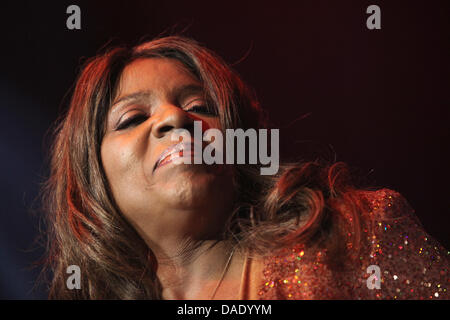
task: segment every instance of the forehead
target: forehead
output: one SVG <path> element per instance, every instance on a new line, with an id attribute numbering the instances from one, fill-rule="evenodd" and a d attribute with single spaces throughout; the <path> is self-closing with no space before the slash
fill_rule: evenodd
<path id="1" fill-rule="evenodd" d="M 125 67 L 120 78 L 117 92 L 117 96 L 125 95 L 135 92 L 152 89 L 153 90 L 169 90 L 175 87 L 188 84 L 199 84 L 199 81 L 187 69 L 182 63 L 177 60 L 168 58 L 141 58 L 132 62 Z"/>

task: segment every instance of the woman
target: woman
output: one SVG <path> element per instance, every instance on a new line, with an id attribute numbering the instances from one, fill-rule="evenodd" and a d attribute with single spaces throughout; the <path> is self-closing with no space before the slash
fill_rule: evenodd
<path id="1" fill-rule="evenodd" d="M 176 129 L 193 130 L 195 120 L 205 129 L 265 128 L 265 118 L 252 92 L 220 58 L 192 40 L 175 36 L 153 40 L 131 49 L 116 48 L 94 58 L 87 63 L 78 79 L 69 110 L 56 129 L 51 161 L 51 175 L 44 189 L 44 204 L 49 217 L 49 251 L 47 268 L 53 272 L 49 298 L 64 299 L 403 299 L 428 299 L 447 298 L 448 274 L 448 252 L 424 232 L 405 199 L 396 191 L 363 189 L 353 184 L 345 164 L 316 161 L 282 165 L 276 175 L 260 175 L 260 164 L 220 165 L 176 164 L 164 158 L 175 144 L 171 136 Z M 67 289 L 67 268 L 75 264 L 81 269 L 81 289 Z"/>

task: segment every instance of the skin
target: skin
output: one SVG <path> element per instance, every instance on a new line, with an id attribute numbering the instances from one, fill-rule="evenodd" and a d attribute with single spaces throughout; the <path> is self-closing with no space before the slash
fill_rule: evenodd
<path id="1" fill-rule="evenodd" d="M 158 262 L 157 275 L 163 287 L 163 299 L 209 299 L 219 281 L 230 254 L 230 248 L 226 243 L 220 242 L 210 250 L 206 250 L 219 236 L 232 208 L 233 198 L 233 183 L 231 171 L 227 166 L 212 166 L 196 164 L 169 164 L 153 169 L 159 157 L 164 150 L 178 141 L 171 141 L 171 134 L 175 128 L 183 128 L 193 132 L 193 120 L 202 121 L 203 130 L 210 128 L 219 128 L 219 120 L 217 115 L 206 113 L 204 97 L 200 82 L 176 60 L 163 58 L 146 58 L 136 60 L 124 68 L 119 83 L 118 92 L 107 117 L 107 128 L 101 146 L 101 158 L 113 195 L 121 211 L 156 255 Z M 234 299 L 239 289 L 243 258 L 237 251 L 231 261 L 230 267 L 216 295 L 217 299 Z M 127 127 L 123 123 L 134 117 L 139 117 Z"/>

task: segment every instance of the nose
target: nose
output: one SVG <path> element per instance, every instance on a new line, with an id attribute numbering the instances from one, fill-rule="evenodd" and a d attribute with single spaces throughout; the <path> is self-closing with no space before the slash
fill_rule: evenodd
<path id="1" fill-rule="evenodd" d="M 188 113 L 181 108 L 174 105 L 169 104 L 160 107 L 158 113 L 157 121 L 153 124 L 152 133 L 156 138 L 162 138 L 166 135 L 171 133 L 175 129 L 186 129 L 192 133 L 193 129 L 193 123 L 194 119 L 191 118 Z"/>

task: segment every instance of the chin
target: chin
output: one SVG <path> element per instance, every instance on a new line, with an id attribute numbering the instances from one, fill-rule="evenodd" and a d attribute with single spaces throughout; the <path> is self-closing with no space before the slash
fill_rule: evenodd
<path id="1" fill-rule="evenodd" d="M 181 208 L 179 209 L 202 207 L 209 202 L 218 197 L 217 193 L 224 193 L 223 178 L 205 170 L 182 170 L 175 176 L 177 178 L 167 179 L 158 187 L 161 193 L 161 197 L 164 198 L 175 206 Z M 231 188 L 229 192 L 233 192 Z"/>

